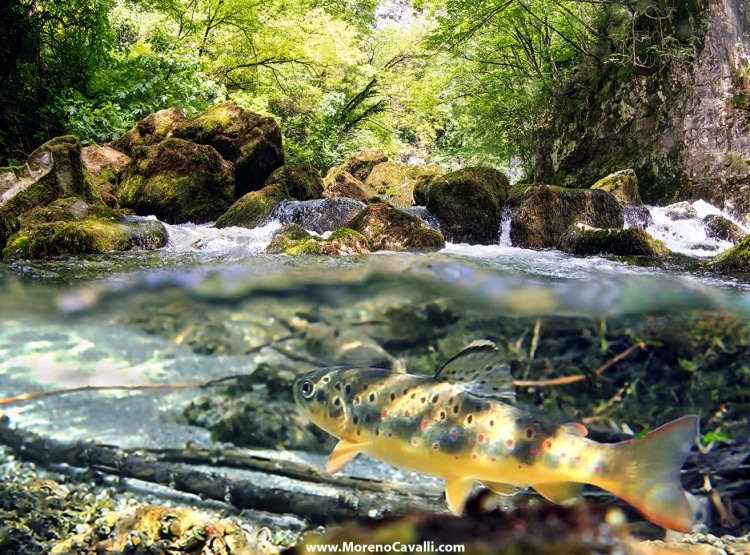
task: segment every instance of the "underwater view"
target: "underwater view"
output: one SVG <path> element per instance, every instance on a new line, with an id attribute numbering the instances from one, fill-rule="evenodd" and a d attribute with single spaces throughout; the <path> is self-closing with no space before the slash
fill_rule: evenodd
<path id="1" fill-rule="evenodd" d="M 308 257 L 264 254 L 279 220 L 253 230 L 192 225 L 167 226 L 170 244 L 164 249 L 15 263 L 0 268 L 0 439 L 4 457 L 0 511 L 13 532 L 5 535 L 6 552 L 309 552 L 313 545 L 458 542 L 478 554 L 508 526 L 499 513 L 527 520 L 524 550 L 509 553 L 646 553 L 643 542 L 665 540 L 663 526 L 693 531 L 691 542 L 737 554 L 747 548 L 750 445 L 750 283 L 740 275 L 729 278 L 642 268 L 609 259 L 492 245 L 449 244 L 437 254 L 380 253 L 363 257 Z M 485 407 L 455 417 L 436 398 L 430 413 L 454 427 L 435 428 L 434 445 L 337 446 L 336 431 L 316 416 L 331 398 L 346 404 L 341 413 L 372 445 L 387 433 L 408 441 L 400 386 L 387 385 L 404 373 L 421 376 L 403 390 L 476 394 Z M 472 476 L 468 451 L 450 446 L 437 432 L 459 434 L 496 419 L 507 436 L 540 435 L 541 462 L 535 468 L 536 442 L 524 456 L 486 447 L 495 456 L 535 470 L 457 484 L 445 503 L 443 479 L 434 476 Z M 592 467 L 604 481 L 577 475 L 578 466 L 547 457 L 558 444 L 592 456 L 592 443 L 647 442 L 650 458 L 618 474 L 620 462 L 637 455 L 602 456 Z M 671 228 L 670 249 L 713 249 L 705 240 Z M 649 465 L 664 466 L 662 478 L 673 482 L 652 513 L 645 500 L 660 487 Z M 299 379 L 318 367 L 342 367 L 351 373 L 333 378 Z M 682 421 L 680 438 L 656 428 L 691 414 L 700 417 L 700 435 L 696 437 L 696 419 Z M 571 506 L 560 489 L 543 484 L 581 481 Z M 465 460 L 435 469 L 436 452 L 460 454 Z M 696 501 L 695 514 L 679 517 L 683 488 Z M 356 409 L 364 386 L 378 414 Z M 633 496 L 619 491 L 629 482 L 654 480 Z M 477 385 L 481 368 L 502 396 Z M 348 393 L 335 397 L 332 384 L 345 385 Z M 301 401 L 306 390 L 322 408 Z M 449 506 L 469 516 L 450 517 Z"/>

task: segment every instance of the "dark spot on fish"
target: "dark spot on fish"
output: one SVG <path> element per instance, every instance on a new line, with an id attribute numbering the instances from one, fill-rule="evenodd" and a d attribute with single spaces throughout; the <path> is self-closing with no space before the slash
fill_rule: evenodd
<path id="1" fill-rule="evenodd" d="M 333 404 L 337 407 L 341 406 L 341 399 L 338 397 L 336 397 L 333 402 Z"/>
<path id="2" fill-rule="evenodd" d="M 473 420 L 473 416 L 474 415 L 470 414 L 466 417 L 466 420 L 467 424 L 472 424 Z"/>
<path id="3" fill-rule="evenodd" d="M 415 399 L 416 397 L 416 393 L 411 393 L 413 394 L 409 397 L 412 399 Z"/>
<path id="4" fill-rule="evenodd" d="M 480 385 L 485 385 L 487 382 L 487 380 L 482 380 L 478 383 L 480 383 Z"/>
<path id="5" fill-rule="evenodd" d="M 325 376 L 322 378 L 322 382 L 324 383 L 328 383 L 330 382 L 330 378 L 329 376 Z"/>
<path id="6" fill-rule="evenodd" d="M 494 419 L 490 419 L 489 421 L 489 425 L 490 427 L 494 427 L 495 422 Z"/>
<path id="7" fill-rule="evenodd" d="M 341 389 L 341 385 L 340 383 L 336 383 L 334 386 L 334 388 L 338 391 L 342 390 Z"/>
<path id="8" fill-rule="evenodd" d="M 361 429 L 357 429 L 356 431 L 356 435 L 359 436 L 361 435 Z"/>
<path id="9" fill-rule="evenodd" d="M 499 391 L 499 388 L 497 387 L 492 387 L 492 391 L 495 392 Z"/>
<path id="10" fill-rule="evenodd" d="M 366 414 L 364 417 L 364 421 L 367 425 L 368 424 L 371 422 L 372 418 L 370 414 Z"/>
<path id="11" fill-rule="evenodd" d="M 439 416 L 441 420 L 445 420 L 447 416 L 444 410 L 439 413 Z"/>
<path id="12" fill-rule="evenodd" d="M 534 433 L 532 429 L 531 428 L 527 428 L 525 432 L 525 435 L 527 439 L 529 439 L 533 438 Z"/>
<path id="13" fill-rule="evenodd" d="M 395 402 L 396 396 L 395 392 L 391 392 L 390 396 L 390 400 Z"/>
<path id="14" fill-rule="evenodd" d="M 381 435 L 380 434 L 379 428 L 376 427 L 374 431 L 374 435 L 377 436 Z"/>
<path id="15" fill-rule="evenodd" d="M 434 404 L 438 402 L 439 398 L 439 394 L 435 394 L 431 400 L 432 403 Z"/>
<path id="16" fill-rule="evenodd" d="M 369 397 L 369 401 L 372 402 L 374 402 L 376 397 L 374 393 L 370 393 Z"/>
<path id="17" fill-rule="evenodd" d="M 457 404 L 453 406 L 453 412 L 454 414 L 458 414 L 459 412 L 459 408 L 458 404 Z"/>
<path id="18" fill-rule="evenodd" d="M 420 401 L 421 403 L 425 403 L 426 401 L 426 397 L 424 396 L 422 397 L 421 397 Z"/>
<path id="19" fill-rule="evenodd" d="M 356 415 L 356 413 L 353 417 L 353 424 L 356 425 L 358 424 L 359 420 L 359 415 Z"/>
<path id="20" fill-rule="evenodd" d="M 349 395 L 351 392 L 351 385 L 347 384 L 344 389 L 346 395 Z"/>
<path id="21" fill-rule="evenodd" d="M 327 399 L 327 395 L 325 391 L 319 389 L 316 395 L 316 400 L 317 402 L 322 404 L 326 403 Z"/>
<path id="22" fill-rule="evenodd" d="M 365 384 L 362 386 L 362 390 L 363 392 L 365 391 L 369 388 L 369 384 Z"/>

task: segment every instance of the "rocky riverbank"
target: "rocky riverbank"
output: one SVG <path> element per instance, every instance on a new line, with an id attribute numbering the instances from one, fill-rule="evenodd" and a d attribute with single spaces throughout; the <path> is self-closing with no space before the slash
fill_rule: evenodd
<path id="1" fill-rule="evenodd" d="M 713 260 L 677 256 L 645 230 L 649 217 L 641 202 L 637 177 L 633 170 L 621 170 L 585 188 L 565 188 L 548 185 L 510 184 L 506 176 L 492 168 L 470 167 L 446 174 L 436 166 L 411 166 L 391 161 L 382 150 L 362 149 L 322 177 L 311 164 L 285 165 L 281 135 L 276 122 L 228 103 L 214 106 L 190 120 L 172 108 L 150 115 L 110 145 L 82 147 L 76 137 L 59 137 L 37 149 L 21 167 L 0 169 L 0 241 L 5 261 L 101 253 L 134 249 L 159 249 L 168 240 L 160 221 L 171 224 L 216 222 L 216 227 L 259 227 L 283 212 L 289 224 L 302 224 L 302 228 L 283 229 L 269 247 L 271 253 L 319 255 L 356 255 L 381 250 L 432 251 L 442 249 L 446 242 L 497 245 L 504 219 L 507 223 L 512 246 L 535 249 L 558 249 L 578 256 L 603 255 L 640 265 L 733 273 L 748 271 L 745 232 L 729 219 L 712 213 L 703 223 L 706 235 L 733 242 L 736 246 Z M 409 211 L 415 206 L 425 206 L 431 226 Z M 686 209 L 677 204 L 669 217 L 677 221 L 685 217 Z M 283 208 L 291 203 L 306 203 L 292 211 Z"/>

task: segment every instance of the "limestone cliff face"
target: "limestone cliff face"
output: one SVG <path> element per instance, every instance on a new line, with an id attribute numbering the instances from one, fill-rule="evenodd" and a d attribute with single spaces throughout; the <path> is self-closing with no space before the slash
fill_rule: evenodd
<path id="1" fill-rule="evenodd" d="M 636 171 L 644 200 L 648 203 L 663 203 L 702 198 L 729 209 L 750 222 L 750 66 L 750 23 L 746 0 L 707 0 L 702 9 L 704 36 L 703 44 L 692 67 L 672 70 L 663 75 L 634 72 L 627 77 L 613 77 L 603 85 L 596 101 L 580 114 L 566 114 L 541 134 L 534 160 L 533 177 L 535 181 L 571 186 L 585 187 L 611 172 L 631 167 Z"/>

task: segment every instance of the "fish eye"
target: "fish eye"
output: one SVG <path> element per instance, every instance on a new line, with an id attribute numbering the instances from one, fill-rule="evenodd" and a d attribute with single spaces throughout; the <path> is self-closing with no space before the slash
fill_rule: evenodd
<path id="1" fill-rule="evenodd" d="M 305 380 L 300 387 L 300 391 L 303 397 L 307 399 L 311 398 L 314 392 L 315 387 L 313 383 L 309 380 Z"/>

